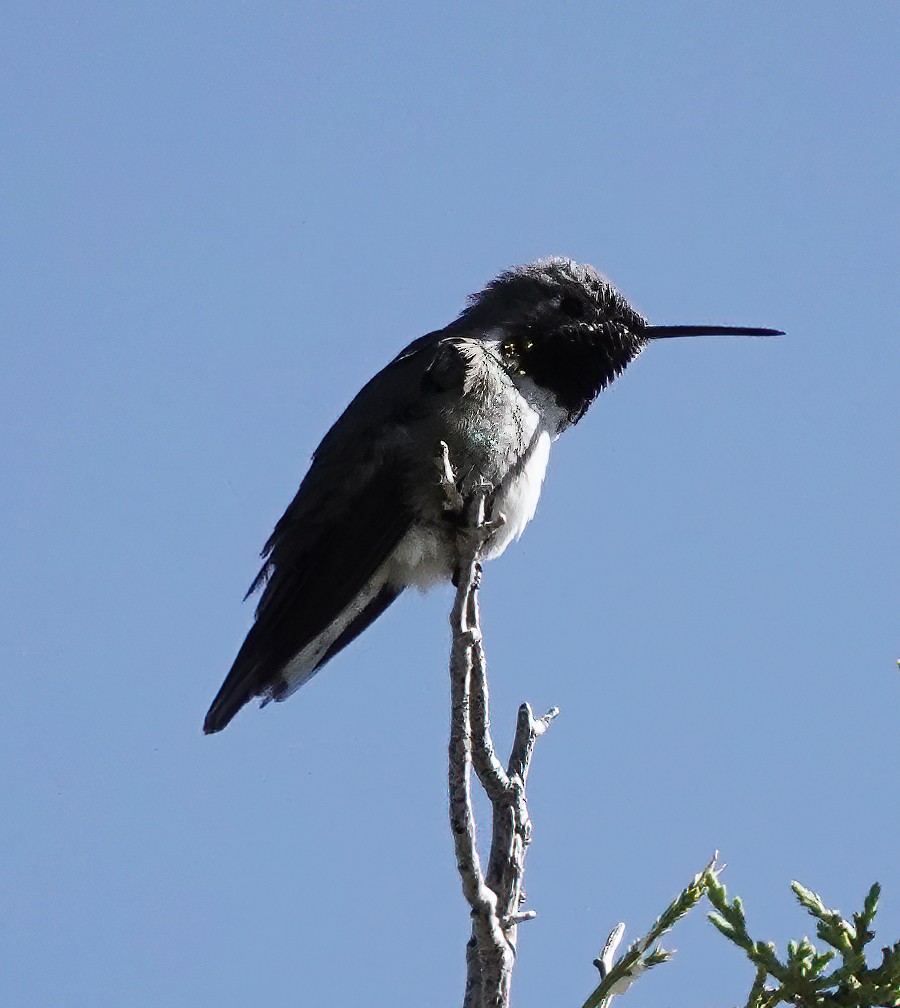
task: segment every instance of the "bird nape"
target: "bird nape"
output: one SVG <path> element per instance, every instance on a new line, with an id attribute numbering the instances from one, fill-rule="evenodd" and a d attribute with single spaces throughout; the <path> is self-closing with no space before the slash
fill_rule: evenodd
<path id="1" fill-rule="evenodd" d="M 449 515 L 435 468 L 444 442 L 456 474 L 479 474 L 492 488 L 491 515 L 503 517 L 484 544 L 484 559 L 499 556 L 521 534 L 535 512 L 553 440 L 580 419 L 597 396 L 654 339 L 706 335 L 781 336 L 778 330 L 740 327 L 649 325 L 611 284 L 590 266 L 552 257 L 504 272 L 473 297 L 455 321 L 412 342 L 362 389 L 324 437 L 297 492 L 263 549 L 263 566 L 248 593 L 261 589 L 255 620 L 206 716 L 204 732 L 219 732 L 250 699 L 283 701 L 370 625 L 409 585 L 422 589 L 452 576 L 458 565 L 458 516 Z"/>

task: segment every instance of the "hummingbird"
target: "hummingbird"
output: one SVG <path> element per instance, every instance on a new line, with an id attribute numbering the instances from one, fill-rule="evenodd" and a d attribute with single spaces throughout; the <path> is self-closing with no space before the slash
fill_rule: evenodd
<path id="1" fill-rule="evenodd" d="M 245 598 L 261 589 L 254 621 L 204 721 L 206 734 L 221 731 L 250 699 L 284 701 L 377 619 L 408 586 L 423 589 L 455 577 L 460 561 L 460 513 L 448 509 L 447 489 L 438 472 L 444 451 L 460 487 L 475 477 L 492 488 L 488 503 L 491 523 L 481 554 L 484 561 L 499 556 L 520 536 L 535 513 L 553 441 L 582 418 L 593 401 L 652 340 L 703 335 L 773 336 L 781 331 L 762 328 L 649 324 L 607 279 L 590 266 L 555 256 L 511 269 L 494 278 L 449 325 L 414 340 L 364 386 L 315 449 L 310 468 L 261 552 L 263 563 Z"/>

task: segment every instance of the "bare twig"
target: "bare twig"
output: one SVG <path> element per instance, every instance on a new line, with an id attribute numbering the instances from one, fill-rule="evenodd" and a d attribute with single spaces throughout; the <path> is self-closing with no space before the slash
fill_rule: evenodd
<path id="1" fill-rule="evenodd" d="M 449 755 L 450 821 L 463 893 L 471 909 L 472 933 L 466 949 L 467 977 L 463 1008 L 507 1008 L 519 924 L 537 915 L 521 909 L 525 851 L 532 833 L 526 804 L 525 785 L 536 738 L 541 735 L 558 712 L 555 707 L 536 720 L 528 704 L 520 706 L 512 754 L 505 770 L 496 755 L 490 735 L 486 662 L 482 643 L 477 596 L 481 575 L 479 558 L 483 544 L 497 523 L 485 521 L 485 506 L 491 488 L 477 482 L 465 504 L 456 597 L 450 621 L 453 632 L 450 667 L 451 683 L 451 725 Z M 483 873 L 475 842 L 475 824 L 470 785 L 470 765 L 474 767 L 492 806 L 493 829 L 487 875 Z M 451 481 L 453 472 L 445 449 L 440 467 L 445 484 Z"/>
<path id="2" fill-rule="evenodd" d="M 508 977 L 511 973 L 513 953 L 503 934 L 498 917 L 496 895 L 485 883 L 475 842 L 475 823 L 470 787 L 471 746 L 470 693 L 473 648 L 480 638 L 480 627 L 469 622 L 472 612 L 470 598 L 477 590 L 481 530 L 484 523 L 486 488 L 478 488 L 473 494 L 467 510 L 468 523 L 473 532 L 468 556 L 459 573 L 459 584 L 451 617 L 453 636 L 450 667 L 451 689 L 451 722 L 449 752 L 449 810 L 457 864 L 464 895 L 471 909 L 474 949 L 467 956 L 468 970 L 465 1005 L 472 1008 L 508 1004 Z M 505 986 L 507 1000 L 489 1000 L 488 991 L 503 992 Z"/>
<path id="3" fill-rule="evenodd" d="M 515 737 L 507 769 L 508 787 L 501 801 L 493 802 L 493 832 L 486 884 L 497 894 L 498 912 L 506 924 L 504 931 L 507 940 L 515 952 L 517 940 L 517 918 L 524 895 L 522 889 L 526 848 L 531 839 L 532 827 L 527 808 L 525 785 L 535 741 L 559 713 L 557 708 L 552 708 L 543 717 L 535 719 L 527 702 L 519 707 Z"/>
<path id="4" fill-rule="evenodd" d="M 510 787 L 510 781 L 494 750 L 490 733 L 489 708 L 489 692 L 483 643 L 479 640 L 471 649 L 472 674 L 471 679 L 471 696 L 472 758 L 477 776 L 491 803 L 503 802 Z M 467 615 L 470 626 L 480 627 L 480 617 L 477 591 L 471 591 L 467 598 Z M 476 572 L 476 589 L 480 583 L 480 572 Z"/>

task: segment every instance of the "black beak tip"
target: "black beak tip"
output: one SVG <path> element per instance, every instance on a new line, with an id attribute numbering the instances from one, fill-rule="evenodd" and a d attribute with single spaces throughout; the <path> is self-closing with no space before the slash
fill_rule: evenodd
<path id="1" fill-rule="evenodd" d="M 734 335 L 742 335 L 766 337 L 781 336 L 787 335 L 784 331 L 775 329 L 765 328 L 755 328 L 741 329 L 739 328 L 734 330 Z M 729 334 L 727 331 L 725 334 Z"/>

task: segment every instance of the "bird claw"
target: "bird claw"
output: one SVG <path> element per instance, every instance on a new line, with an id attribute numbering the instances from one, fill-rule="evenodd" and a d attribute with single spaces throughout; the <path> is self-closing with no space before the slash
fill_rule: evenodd
<path id="1" fill-rule="evenodd" d="M 438 484 L 444 496 L 443 508 L 447 511 L 461 512 L 465 505 L 465 500 L 457 485 L 455 472 L 450 460 L 449 447 L 446 442 L 440 441 L 441 456 L 437 461 L 439 476 Z"/>
<path id="2" fill-rule="evenodd" d="M 449 447 L 446 442 L 440 441 L 441 456 L 436 462 L 439 473 L 438 484 L 445 498 L 443 504 L 444 510 L 462 513 L 465 509 L 468 497 L 477 492 L 484 496 L 486 507 L 495 487 L 480 476 L 468 475 L 458 479 L 450 459 Z M 483 520 L 478 528 L 486 534 L 491 534 L 506 523 L 506 517 L 501 511 Z"/>

